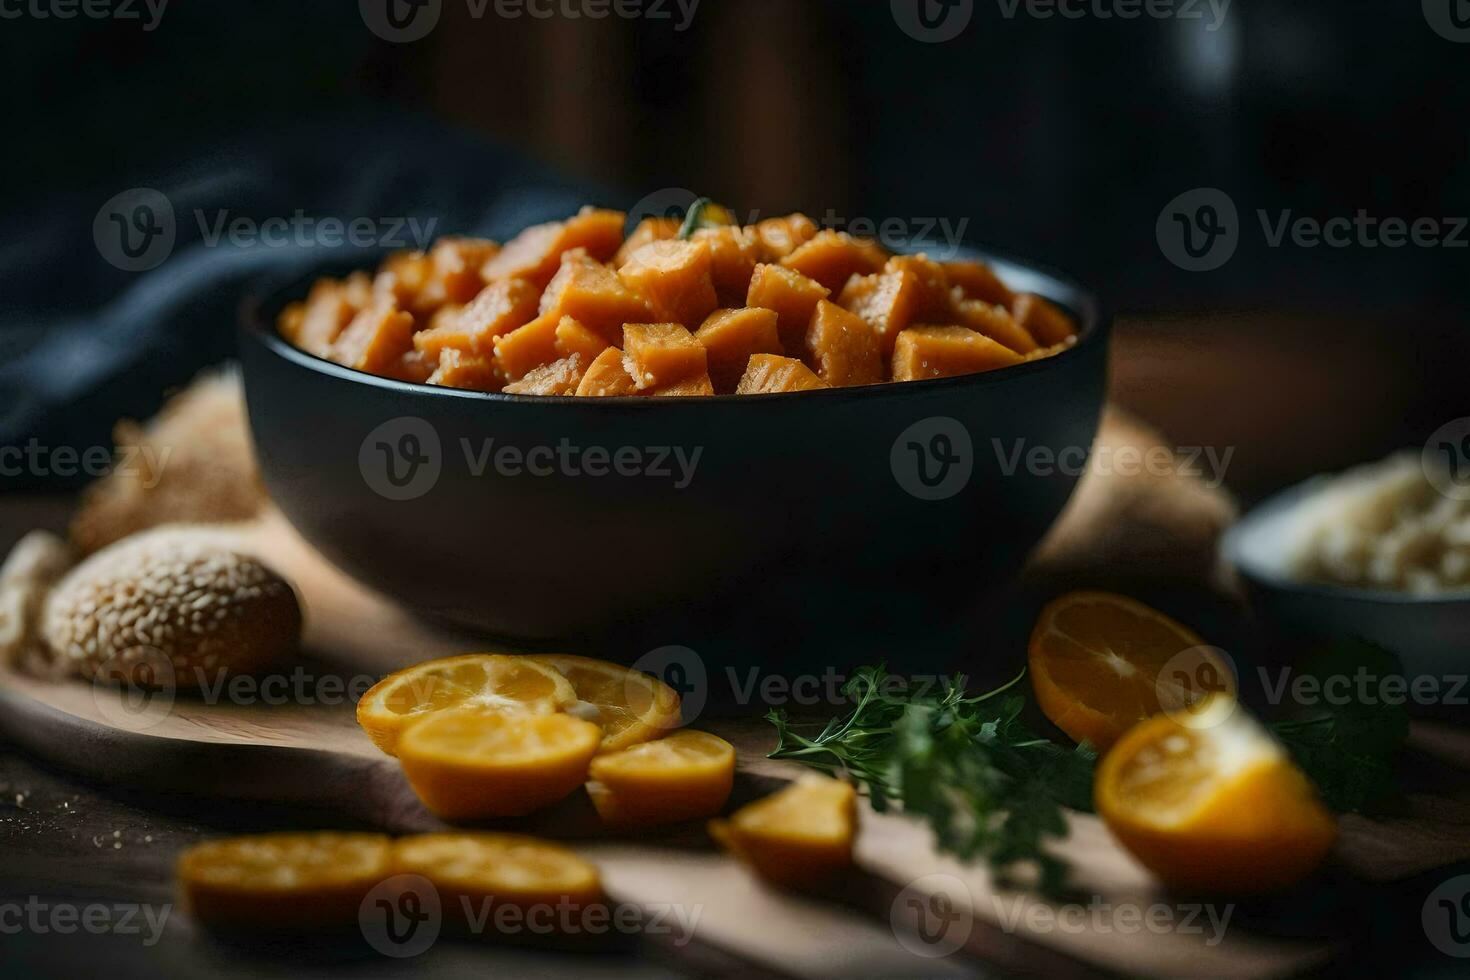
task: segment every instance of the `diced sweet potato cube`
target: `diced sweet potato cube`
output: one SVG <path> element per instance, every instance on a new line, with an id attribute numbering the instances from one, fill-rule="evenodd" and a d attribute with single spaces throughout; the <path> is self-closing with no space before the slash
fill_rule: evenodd
<path id="1" fill-rule="evenodd" d="M 508 277 L 524 278 L 543 288 L 558 271 L 563 253 L 575 248 L 584 248 L 593 259 L 604 262 L 612 258 L 622 243 L 625 215 L 621 212 L 584 207 L 577 215 L 563 222 L 555 222 L 529 227 L 516 236 L 482 266 L 481 275 L 487 281 Z"/>
<path id="2" fill-rule="evenodd" d="M 437 368 L 437 360 L 418 350 L 410 350 L 401 357 L 394 368 L 387 372 L 389 376 L 399 380 L 415 383 L 426 383 Z"/>
<path id="3" fill-rule="evenodd" d="M 589 364 L 600 354 L 612 345 L 601 335 L 591 330 L 570 316 L 561 318 L 556 329 L 556 352 L 561 359 L 575 353 L 581 355 L 583 365 Z"/>
<path id="4" fill-rule="evenodd" d="M 541 316 L 527 324 L 497 338 L 493 342 L 494 358 L 496 366 L 508 380 L 513 381 L 520 379 L 533 369 L 552 362 L 558 358 L 556 343 L 559 318 L 551 316 Z"/>
<path id="5" fill-rule="evenodd" d="M 575 393 L 585 371 L 586 362 L 581 354 L 574 353 L 569 356 L 530 371 L 521 379 L 506 385 L 502 391 L 509 394 L 557 395 L 571 395 Z"/>
<path id="6" fill-rule="evenodd" d="M 362 307 L 352 301 L 351 292 L 344 283 L 324 278 L 314 283 L 304 304 L 294 304 L 282 317 L 282 332 L 286 339 L 299 348 L 321 357 L 329 356 L 332 344 L 338 338 Z"/>
<path id="7" fill-rule="evenodd" d="M 429 316 L 426 324 L 420 332 L 438 329 L 454 325 L 460 313 L 465 308 L 463 303 L 446 303 L 438 308 Z"/>
<path id="8" fill-rule="evenodd" d="M 1064 342 L 1077 333 L 1071 318 L 1049 301 L 1037 294 L 1018 294 L 1011 308 L 1014 317 L 1041 345 L 1049 346 Z"/>
<path id="9" fill-rule="evenodd" d="M 994 305 L 1010 307 L 1016 297 L 988 264 L 976 261 L 953 261 L 943 264 L 951 285 L 959 287 L 966 298 L 978 300 Z"/>
<path id="10" fill-rule="evenodd" d="M 659 387 L 707 373 L 707 354 L 703 345 L 680 323 L 655 323 L 651 324 L 627 324 L 624 329 L 624 365 L 640 391 Z"/>
<path id="11" fill-rule="evenodd" d="M 885 272 L 906 271 L 912 274 L 916 285 L 915 308 L 915 318 L 918 322 L 931 323 L 944 323 L 952 310 L 951 285 L 944 267 L 920 253 L 913 255 L 897 255 L 889 259 L 885 266 Z"/>
<path id="12" fill-rule="evenodd" d="M 721 304 L 736 306 L 744 302 L 755 266 L 761 257 L 754 233 L 747 229 L 730 225 L 696 230 L 692 240 L 708 242 L 710 248 L 712 277 L 718 300 Z"/>
<path id="13" fill-rule="evenodd" d="M 429 328 L 415 335 L 413 341 L 415 347 L 435 359 L 443 349 L 452 348 L 481 357 L 492 356 L 494 339 L 526 324 L 536 315 L 539 293 L 535 286 L 523 279 L 512 278 L 499 280 L 484 287 L 457 315 L 440 320 L 438 313 L 430 320 Z"/>
<path id="14" fill-rule="evenodd" d="M 1020 363 L 1023 357 L 996 341 L 976 331 L 956 326 L 918 326 L 901 332 L 895 346 L 892 363 L 893 381 L 909 381 L 976 373 Z"/>
<path id="15" fill-rule="evenodd" d="M 452 236 L 439 239 L 429 253 L 432 270 L 426 293 L 432 299 L 448 303 L 465 304 L 475 297 L 485 284 L 480 271 L 483 265 L 499 251 L 499 245 L 487 239 Z"/>
<path id="16" fill-rule="evenodd" d="M 892 259 L 881 274 L 851 277 L 839 298 L 839 305 L 855 313 L 870 325 L 878 339 L 880 354 L 885 360 L 890 356 L 898 333 L 916 322 L 943 322 L 951 318 L 948 286 L 938 265 L 920 257 L 905 256 Z"/>
<path id="17" fill-rule="evenodd" d="M 591 361 L 576 390 L 577 396 L 592 397 L 606 397 L 629 396 L 637 394 L 637 387 L 624 366 L 622 351 L 614 347 L 609 347 Z"/>
<path id="18" fill-rule="evenodd" d="M 436 298 L 427 293 L 433 277 L 433 262 L 426 253 L 414 251 L 393 253 L 383 261 L 373 281 L 373 292 L 379 300 L 386 299 L 401 309 L 426 318 L 442 301 L 442 296 Z"/>
<path id="19" fill-rule="evenodd" d="M 775 312 L 764 308 L 746 307 L 716 310 L 696 332 L 695 336 L 705 347 L 708 353 L 709 373 L 715 390 L 724 393 L 732 392 L 739 381 L 752 353 L 783 353 L 784 349 L 780 341 Z"/>
<path id="20" fill-rule="evenodd" d="M 623 323 L 646 321 L 653 313 L 648 303 L 633 291 L 607 266 L 591 258 L 584 249 L 575 249 L 563 254 L 560 268 L 540 299 L 540 315 L 556 318 L 571 317 L 615 344 L 620 336 Z"/>
<path id="21" fill-rule="evenodd" d="M 713 282 L 711 248 L 707 240 L 664 240 L 650 243 L 635 251 L 618 270 L 618 276 L 627 287 L 648 301 L 654 315 L 664 321 L 697 326 L 719 305 Z M 634 322 L 630 317 L 623 322 Z"/>
<path id="22" fill-rule="evenodd" d="M 823 299 L 819 303 L 807 332 L 805 345 L 806 361 L 823 380 L 834 387 L 880 383 L 884 378 L 878 339 L 872 328 L 857 315 Z"/>
<path id="23" fill-rule="evenodd" d="M 441 351 L 437 368 L 427 380 L 427 384 L 473 390 L 499 391 L 505 380 L 491 360 L 453 348 L 446 348 Z"/>
<path id="24" fill-rule="evenodd" d="M 709 375 L 702 374 L 643 392 L 643 394 L 655 397 L 682 397 L 709 396 L 714 394 L 714 389 Z"/>
<path id="25" fill-rule="evenodd" d="M 854 237 L 842 232 L 824 230 L 780 260 L 783 266 L 799 272 L 820 283 L 830 291 L 840 290 L 853 274 L 864 275 L 882 271 L 889 255 L 875 242 Z"/>
<path id="26" fill-rule="evenodd" d="M 955 303 L 955 314 L 960 325 L 984 334 L 1020 354 L 1026 354 L 1039 348 L 1036 341 L 1025 328 L 1021 326 L 1007 309 L 978 300 L 962 299 Z"/>
<path id="27" fill-rule="evenodd" d="M 680 219 L 672 217 L 649 217 L 642 219 L 634 230 L 621 245 L 611 261 L 615 269 L 621 267 L 632 254 L 640 248 L 652 242 L 676 238 L 682 224 Z"/>
<path id="28" fill-rule="evenodd" d="M 760 264 L 755 269 L 747 295 L 746 306 L 770 309 L 777 314 L 779 335 L 785 351 L 800 351 L 804 343 L 806 331 L 818 303 L 831 293 L 827 288 L 796 271 L 774 264 Z"/>
<path id="29" fill-rule="evenodd" d="M 389 301 L 382 301 L 359 312 L 331 346 L 331 359 L 361 371 L 377 374 L 385 374 L 397 364 L 401 357 L 411 349 L 414 324 L 412 315 L 391 305 Z"/>
<path id="30" fill-rule="evenodd" d="M 757 354 L 750 357 L 748 364 L 736 388 L 736 394 L 765 394 L 826 388 L 831 387 L 799 360 L 772 354 Z"/>
<path id="31" fill-rule="evenodd" d="M 790 254 L 817 234 L 818 226 L 813 220 L 800 212 L 782 217 L 758 221 L 751 229 L 755 235 L 761 256 L 765 261 L 776 262 Z"/>

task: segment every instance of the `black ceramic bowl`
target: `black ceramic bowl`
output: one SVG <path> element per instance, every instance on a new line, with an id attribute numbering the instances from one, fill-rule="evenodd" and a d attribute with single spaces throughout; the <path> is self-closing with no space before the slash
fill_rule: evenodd
<path id="1" fill-rule="evenodd" d="M 284 304 L 305 294 L 306 280 L 265 288 L 245 306 L 241 345 L 250 420 L 267 489 L 302 534 L 344 571 L 428 616 L 453 621 L 520 645 L 636 651 L 670 643 L 742 653 L 768 664 L 774 650 L 857 663 L 862 655 L 948 644 L 977 597 L 1015 574 L 1069 497 L 1096 432 L 1105 385 L 1108 320 L 1097 299 L 1063 276 L 987 254 L 1014 287 L 1044 294 L 1071 311 L 1082 325 L 1079 342 L 1057 356 L 990 373 L 928 381 L 773 395 L 674 399 L 535 397 L 470 392 L 404 383 L 359 373 L 294 349 L 276 334 L 273 321 Z"/>

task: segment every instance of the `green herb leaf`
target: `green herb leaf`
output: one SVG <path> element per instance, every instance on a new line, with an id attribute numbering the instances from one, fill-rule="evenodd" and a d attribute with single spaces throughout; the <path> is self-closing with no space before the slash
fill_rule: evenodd
<path id="1" fill-rule="evenodd" d="M 936 693 L 908 693 L 882 666 L 860 668 L 844 689 L 854 708 L 810 736 L 799 733 L 783 711 L 772 711 L 767 717 L 777 728 L 779 741 L 770 758 L 792 759 L 833 774 L 845 775 L 866 789 L 873 807 L 882 812 L 899 802 L 904 812 L 926 819 L 942 849 L 968 860 L 985 860 L 1000 877 L 1007 878 L 1021 865 L 1036 869 L 1042 891 L 1059 894 L 1066 882 L 1067 864 L 1047 851 L 1048 842 L 1068 835 L 1063 806 L 1089 809 L 1094 753 L 1086 745 L 1068 750 L 1034 734 L 1019 720 L 1025 698 L 1008 693 L 1024 679 L 1024 672 L 998 689 L 967 698 L 963 675 L 945 680 Z"/>
<path id="2" fill-rule="evenodd" d="M 695 200 L 689 207 L 677 236 L 681 240 L 687 240 L 700 228 L 718 227 L 731 223 L 729 211 L 708 197 L 702 197 Z"/>

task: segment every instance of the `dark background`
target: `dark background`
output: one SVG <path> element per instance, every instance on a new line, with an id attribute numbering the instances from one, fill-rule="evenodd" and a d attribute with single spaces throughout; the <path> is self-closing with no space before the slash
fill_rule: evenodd
<path id="1" fill-rule="evenodd" d="M 1319 467 L 1344 465 L 1412 441 L 1470 409 L 1465 375 L 1469 248 L 1269 247 L 1255 214 L 1440 219 L 1470 215 L 1470 46 L 1440 37 L 1417 2 L 1235 0 L 1216 31 L 1207 5 L 1198 20 L 1005 17 L 1000 0 L 974 0 L 970 26 L 948 43 L 919 43 L 899 28 L 887 0 L 701 0 L 686 31 L 672 1 L 669 20 L 472 16 L 467 0 L 444 0 L 440 23 L 423 41 L 393 45 L 373 35 L 353 2 L 171 2 L 151 32 L 138 20 L 3 19 L 8 117 L 0 264 L 0 443 L 96 444 L 120 414 L 144 414 L 200 367 L 228 355 L 237 298 L 265 266 L 329 262 L 326 250 L 199 250 L 188 208 L 227 209 L 238 215 L 433 216 L 441 232 L 473 229 L 505 237 L 528 219 L 561 216 L 582 198 L 622 206 L 659 187 L 687 187 L 748 212 L 966 221 L 965 236 L 1064 268 L 1097 288 L 1121 316 L 1115 393 L 1184 444 L 1248 445 L 1234 478 L 1248 495 Z M 162 189 L 180 213 L 178 247 L 155 271 L 129 274 L 106 264 L 92 241 L 92 221 L 105 200 L 135 185 Z M 1172 197 L 1202 185 L 1225 189 L 1241 210 L 1241 248 L 1221 270 L 1190 274 L 1170 264 L 1155 241 L 1155 220 Z"/>

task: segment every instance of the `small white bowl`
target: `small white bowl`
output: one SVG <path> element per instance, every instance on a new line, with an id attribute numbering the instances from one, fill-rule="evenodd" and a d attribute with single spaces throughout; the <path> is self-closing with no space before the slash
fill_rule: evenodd
<path id="1" fill-rule="evenodd" d="M 1292 576 L 1290 561 L 1300 537 L 1299 508 L 1332 478 L 1318 477 L 1279 493 L 1252 510 L 1227 531 L 1222 540 L 1222 556 L 1239 572 L 1262 622 L 1286 634 L 1326 640 L 1353 638 L 1363 639 L 1399 656 L 1407 676 L 1449 676 L 1470 672 L 1470 590 L 1435 596 L 1421 596 L 1391 591 L 1299 581 Z"/>

